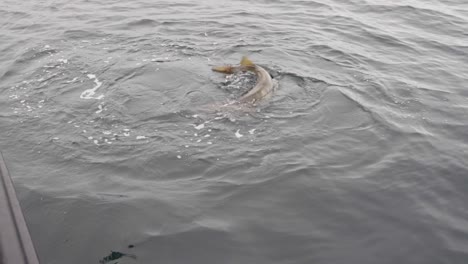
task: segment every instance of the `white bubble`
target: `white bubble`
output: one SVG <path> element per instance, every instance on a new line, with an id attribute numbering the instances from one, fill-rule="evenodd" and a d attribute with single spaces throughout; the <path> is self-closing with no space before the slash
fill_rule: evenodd
<path id="1" fill-rule="evenodd" d="M 100 103 L 100 105 L 98 105 L 98 110 L 94 113 L 98 114 L 102 112 L 103 111 L 103 107 Z"/>
<path id="2" fill-rule="evenodd" d="M 238 129 L 235 134 L 236 137 L 239 138 L 243 137 L 243 135 L 238 132 L 241 130 Z"/>
<path id="3" fill-rule="evenodd" d="M 195 129 L 199 130 L 204 128 L 205 127 L 204 123 L 201 124 L 197 126 L 194 126 Z"/>

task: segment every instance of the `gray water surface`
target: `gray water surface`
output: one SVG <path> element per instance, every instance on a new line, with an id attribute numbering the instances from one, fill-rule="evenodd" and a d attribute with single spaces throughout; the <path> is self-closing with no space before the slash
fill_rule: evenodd
<path id="1" fill-rule="evenodd" d="M 111 1 L 3 1 L 0 5 L 0 146 L 16 187 L 41 263 L 172 263 L 305 263 L 468 263 L 468 5 L 465 1 L 437 0 L 385 1 L 381 0 L 255 1 Z M 268 70 L 280 85 L 272 98 L 252 109 L 222 108 L 245 91 L 245 85 L 252 85 L 251 76 L 228 76 L 210 71 L 213 65 L 237 64 L 244 55 Z M 105 259 L 112 251 L 131 254 L 115 260 Z"/>

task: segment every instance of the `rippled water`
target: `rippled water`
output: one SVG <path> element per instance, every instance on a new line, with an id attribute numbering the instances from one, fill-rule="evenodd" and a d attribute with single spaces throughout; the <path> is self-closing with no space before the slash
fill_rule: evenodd
<path id="1" fill-rule="evenodd" d="M 468 32 L 468 4 L 462 0 L 352 1 L 323 0 L 315 1 L 114 1 L 2 1 L 0 5 L 0 146 L 14 181 L 41 263 L 221 263 L 466 263 L 468 256 Z M 244 54 L 268 70 L 280 85 L 272 98 L 254 109 L 224 109 L 219 105 L 237 98 L 254 81 L 251 76 L 225 76 L 210 70 L 213 65 L 236 64 Z M 134 254 L 113 260 L 111 251 Z"/>

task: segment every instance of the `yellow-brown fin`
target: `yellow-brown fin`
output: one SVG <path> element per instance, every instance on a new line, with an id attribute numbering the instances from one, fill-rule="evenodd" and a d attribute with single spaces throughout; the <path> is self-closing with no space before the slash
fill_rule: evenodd
<path id="1" fill-rule="evenodd" d="M 233 67 L 229 65 L 225 65 L 221 66 L 216 66 L 212 68 L 213 71 L 225 73 L 233 73 Z"/>
<path id="2" fill-rule="evenodd" d="M 243 56 L 241 60 L 240 65 L 246 67 L 254 67 L 255 65 L 251 60 L 246 57 L 248 56 Z"/>

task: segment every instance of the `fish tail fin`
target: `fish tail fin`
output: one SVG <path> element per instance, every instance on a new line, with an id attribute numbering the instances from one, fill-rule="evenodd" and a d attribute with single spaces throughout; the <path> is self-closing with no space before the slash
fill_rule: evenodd
<path id="1" fill-rule="evenodd" d="M 212 68 L 213 71 L 225 73 L 233 73 L 235 68 L 230 65 L 224 65 L 222 66 L 216 66 Z"/>
<path id="2" fill-rule="evenodd" d="M 243 56 L 241 60 L 240 65 L 246 67 L 254 67 L 255 65 L 247 56 Z"/>

